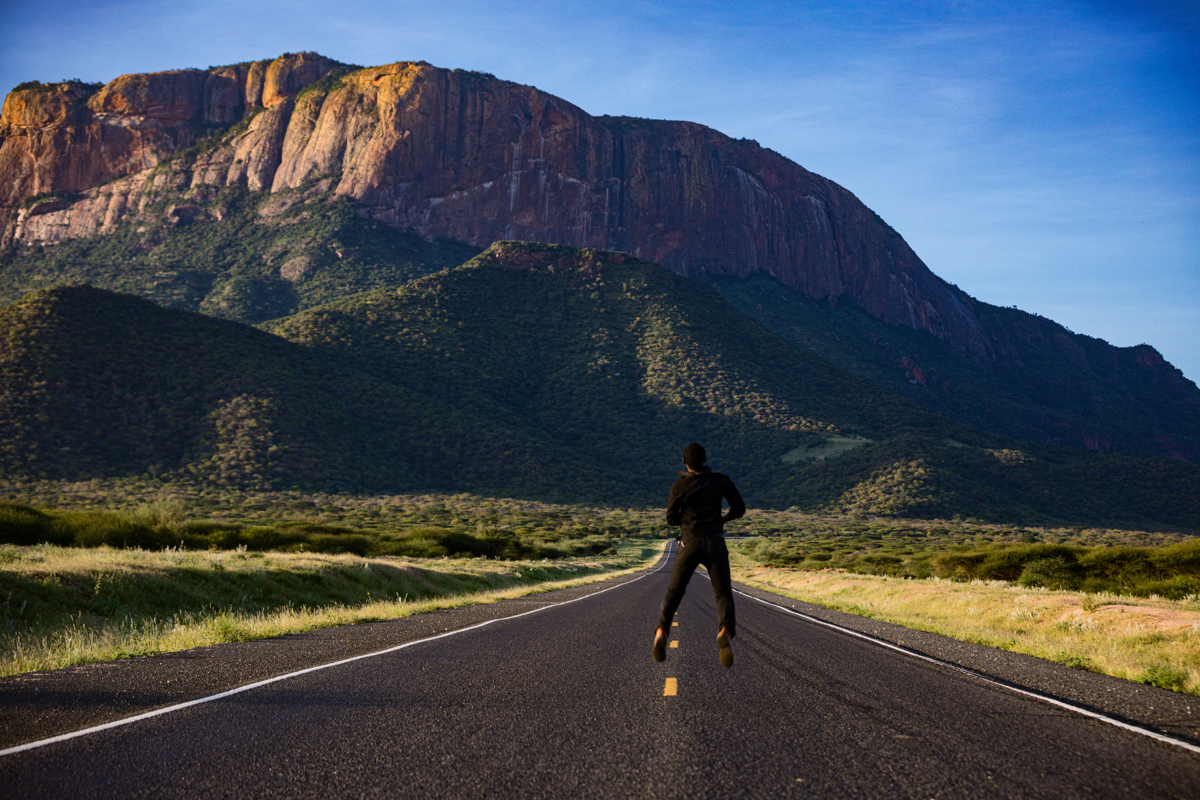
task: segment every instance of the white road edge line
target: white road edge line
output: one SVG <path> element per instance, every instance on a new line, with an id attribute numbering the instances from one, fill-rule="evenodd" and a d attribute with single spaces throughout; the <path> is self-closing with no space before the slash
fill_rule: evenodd
<path id="1" fill-rule="evenodd" d="M 1176 746 L 1200 755 L 1200 746 L 1143 727 L 1137 726 L 1075 704 L 1033 691 L 1020 688 L 980 672 L 909 649 L 883 640 L 762 599 L 734 588 L 735 593 L 814 623 L 839 631 L 914 658 L 936 664 L 971 676 L 1008 690 L 1153 739 L 1163 743 Z"/>
<path id="2" fill-rule="evenodd" d="M 633 579 L 580 597 L 513 615 L 485 621 L 474 625 L 380 650 L 284 674 L 212 695 L 161 708 L 130 717 L 0 750 L 0 757 L 6 756 L 89 735 L 182 710 L 194 706 L 218 700 L 268 685 L 314 672 L 398 651 L 413 646 L 463 633 L 496 623 L 515 619 L 584 600 L 633 583 L 662 569 L 646 572 Z M 670 555 L 669 546 L 665 555 Z"/>

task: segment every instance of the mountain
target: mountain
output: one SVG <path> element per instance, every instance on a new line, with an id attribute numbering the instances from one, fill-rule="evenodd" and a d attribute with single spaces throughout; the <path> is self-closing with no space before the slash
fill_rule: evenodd
<path id="1" fill-rule="evenodd" d="M 462 491 L 550 500 L 631 505 L 660 502 L 687 440 L 705 441 L 716 467 L 732 474 L 752 505 L 919 517 L 966 516 L 990 520 L 1195 528 L 1200 521 L 1200 467 L 1179 461 L 1029 445 L 987 434 L 930 413 L 789 344 L 728 304 L 714 289 L 625 254 L 502 242 L 462 266 L 301 312 L 257 329 L 85 286 L 53 287 L 0 310 L 0 474 L 11 480 L 74 480 L 101 475 L 145 477 L 231 487 L 387 492 Z"/>
<path id="2" fill-rule="evenodd" d="M 933 275 L 899 234 L 845 189 L 750 140 L 735 140 L 695 123 L 592 116 L 562 99 L 493 76 L 409 62 L 359 69 L 308 52 L 226 67 L 121 76 L 105 85 L 25 83 L 6 96 L 0 124 L 0 296 L 11 301 L 33 289 L 73 280 L 130 291 L 181 307 L 255 323 L 447 267 L 503 238 L 627 252 L 719 286 L 780 284 L 789 293 L 864 314 L 886 325 L 873 335 L 885 343 L 914 341 L 883 368 L 835 346 L 823 353 L 884 388 L 898 388 L 914 401 L 992 431 L 1046 442 L 1200 461 L 1200 389 L 1149 347 L 1119 348 L 1066 330 L 1050 320 L 978 301 Z M 760 301 L 763 321 L 797 344 L 825 336 L 823 329 L 792 335 L 798 323 Z M 912 387 L 896 386 L 895 363 Z"/>
<path id="3" fill-rule="evenodd" d="M 816 297 L 845 294 L 889 322 L 929 329 L 983 359 L 991 346 L 960 297 L 926 268 L 899 235 L 843 188 L 750 141 L 736 141 L 698 124 L 592 116 L 555 96 L 486 75 L 407 62 L 356 70 L 314 54 L 288 54 L 271 62 L 121 77 L 100 88 L 76 84 L 29 86 L 9 93 L 0 122 L 0 207 L 7 208 L 2 241 L 49 242 L 110 231 L 123 219 L 163 213 L 152 205 L 165 194 L 203 204 L 227 186 L 274 192 L 312 184 L 357 202 L 366 216 L 431 237 L 447 236 L 483 247 L 499 239 L 518 239 L 631 252 L 691 277 L 766 271 Z"/>
<path id="4" fill-rule="evenodd" d="M 1178 369 L 1168 364 L 1149 344 L 1121 349 L 1017 310 L 977 304 L 990 327 L 1010 329 L 1014 334 L 996 342 L 1007 355 L 987 369 L 927 332 L 886 324 L 853 304 L 816 301 L 761 274 L 744 280 L 721 278 L 711 282 L 729 302 L 797 346 L 844 367 L 884 389 L 944 415 L 983 429 L 1036 442 L 1147 455 L 1163 455 L 1196 462 L 1200 459 L 1197 423 L 1200 419 L 1200 395 Z"/>

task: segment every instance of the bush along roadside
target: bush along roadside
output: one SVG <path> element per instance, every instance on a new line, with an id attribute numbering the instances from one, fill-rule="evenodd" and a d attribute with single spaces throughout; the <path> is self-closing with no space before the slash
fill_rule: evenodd
<path id="1" fill-rule="evenodd" d="M 1024 587 L 1127 595 L 1142 597 L 1156 596 L 1176 600 L 1200 595 L 1200 539 L 1159 546 L 1093 546 L 1041 543 L 995 543 L 941 546 L 908 543 L 895 547 L 842 541 L 827 543 L 765 538 L 742 543 L 742 551 L 757 564 L 793 567 L 806 570 L 842 569 L 852 573 L 919 578 L 933 577 L 961 581 L 1003 581 Z"/>
<path id="2" fill-rule="evenodd" d="M 0 503 L 0 544 L 19 545 L 52 544 L 67 547 L 98 547 L 229 551 L 234 550 L 330 553 L 348 553 L 364 556 L 389 555 L 428 558 L 556 559 L 608 553 L 617 539 L 604 531 L 572 530 L 550 535 L 523 535 L 497 527 L 476 528 L 474 532 L 455 527 L 421 526 L 399 531 L 365 531 L 345 526 L 293 520 L 261 525 L 186 519 L 181 506 L 169 503 L 150 504 L 125 511 L 50 512 L 23 504 Z"/>

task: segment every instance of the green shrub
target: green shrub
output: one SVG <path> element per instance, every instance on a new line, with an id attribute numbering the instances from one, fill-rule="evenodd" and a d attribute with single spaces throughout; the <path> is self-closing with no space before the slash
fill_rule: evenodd
<path id="1" fill-rule="evenodd" d="M 598 555 L 610 551 L 613 545 L 612 541 L 602 536 L 590 536 L 580 540 L 573 542 L 569 545 L 569 553 L 576 555 Z"/>
<path id="2" fill-rule="evenodd" d="M 896 556 L 881 554 L 870 554 L 860 557 L 855 561 L 856 566 L 863 565 L 868 568 L 865 571 L 875 574 L 897 574 L 900 570 L 903 560 Z"/>
<path id="3" fill-rule="evenodd" d="M 309 535 L 300 546 L 307 552 L 332 553 L 353 553 L 358 555 L 365 556 L 373 549 L 373 543 L 370 537 L 359 534 L 334 534 L 323 533 Z"/>
<path id="4" fill-rule="evenodd" d="M 1177 576 L 1169 578 L 1148 579 L 1139 582 L 1136 586 L 1133 593 L 1139 596 L 1147 596 L 1154 595 L 1173 600 L 1180 600 L 1190 595 L 1200 592 L 1200 578 Z"/>
<path id="5" fill-rule="evenodd" d="M 283 543 L 279 532 L 274 528 L 262 526 L 255 526 L 240 532 L 240 544 L 244 544 L 249 550 L 273 550 Z"/>
<path id="6" fill-rule="evenodd" d="M 1089 657 L 1072 654 L 1065 651 L 1058 651 L 1053 655 L 1052 660 L 1056 662 L 1072 668 L 1087 671 L 1097 671 L 1095 666 Z"/>
<path id="7" fill-rule="evenodd" d="M 157 532 L 147 525 L 135 522 L 121 515 L 113 513 L 99 513 L 95 514 L 82 515 L 75 527 L 74 545 L 82 547 L 98 547 L 106 545 L 117 548 L 130 548 L 159 549 L 181 543 L 177 541 L 172 542 L 168 536 Z"/>
<path id="8" fill-rule="evenodd" d="M 1185 542 L 1156 549 L 1148 554 L 1148 561 L 1155 569 L 1168 574 L 1200 576 L 1200 538 L 1192 541 Z"/>
<path id="9" fill-rule="evenodd" d="M 1025 564 L 1022 572 L 1017 581 L 1021 585 L 1027 587 L 1043 587 L 1051 589 L 1065 589 L 1072 588 L 1076 582 L 1075 577 L 1067 560 L 1059 556 L 1053 556 L 1048 558 L 1033 559 Z"/>
<path id="10" fill-rule="evenodd" d="M 961 580 L 968 580 L 978 577 L 977 570 L 988 555 L 984 553 L 977 552 L 973 553 L 938 553 L 932 560 L 932 566 L 936 574 L 940 577 Z"/>
<path id="11" fill-rule="evenodd" d="M 1188 677 L 1186 672 L 1166 664 L 1157 664 L 1150 667 L 1138 678 L 1138 682 L 1166 689 L 1181 691 L 1186 683 Z"/>
<path id="12" fill-rule="evenodd" d="M 1049 555 L 1040 550 L 1017 546 L 989 549 L 984 553 L 984 557 L 978 564 L 973 577 L 986 580 L 998 580 L 1013 581 L 1019 579 L 1025 568 L 1025 563 Z"/>
<path id="13" fill-rule="evenodd" d="M 29 506 L 12 503 L 0 503 L 0 542 L 15 545 L 32 545 L 45 542 L 57 544 L 70 544 L 71 534 L 63 531 L 56 525 L 53 517 Z"/>
<path id="14" fill-rule="evenodd" d="M 1091 577 L 1107 579 L 1111 581 L 1129 583 L 1134 578 L 1151 573 L 1154 569 L 1150 549 L 1126 546 L 1113 546 L 1115 547 L 1092 548 L 1078 557 L 1079 566 Z"/>
<path id="15" fill-rule="evenodd" d="M 176 536 L 183 533 L 186 523 L 187 512 L 181 503 L 174 501 L 160 501 L 152 503 L 140 505 L 131 510 L 121 512 L 120 516 L 134 525 L 149 528 L 159 534 L 166 536 Z"/>
<path id="16" fill-rule="evenodd" d="M 980 580 L 1018 583 L 1024 586 L 1088 592 L 1094 594 L 1156 595 L 1176 600 L 1200 593 L 1200 538 L 1173 544 L 1135 546 L 1124 542 L 1147 538 L 1145 534 L 1125 535 L 1115 543 L 1116 531 L 1105 533 L 1110 545 L 1026 542 L 1019 529 L 1002 533 L 1009 541 L 995 541 L 998 532 L 964 524 L 953 529 L 932 526 L 911 529 L 904 525 L 879 525 L 848 519 L 821 522 L 821 530 L 739 543 L 743 553 L 762 565 L 797 565 L 811 570 L 835 566 L 862 573 L 934 577 L 962 581 Z M 1095 541 L 1096 537 L 1083 538 L 1082 531 L 1072 531 L 1084 541 Z"/>

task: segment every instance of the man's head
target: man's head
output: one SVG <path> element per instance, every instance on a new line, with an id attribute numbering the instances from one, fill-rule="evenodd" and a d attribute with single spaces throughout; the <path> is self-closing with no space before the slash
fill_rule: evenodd
<path id="1" fill-rule="evenodd" d="M 694 471 L 700 471 L 706 463 L 706 453 L 704 448 L 699 443 L 693 442 L 684 447 L 683 460 L 688 469 Z"/>

